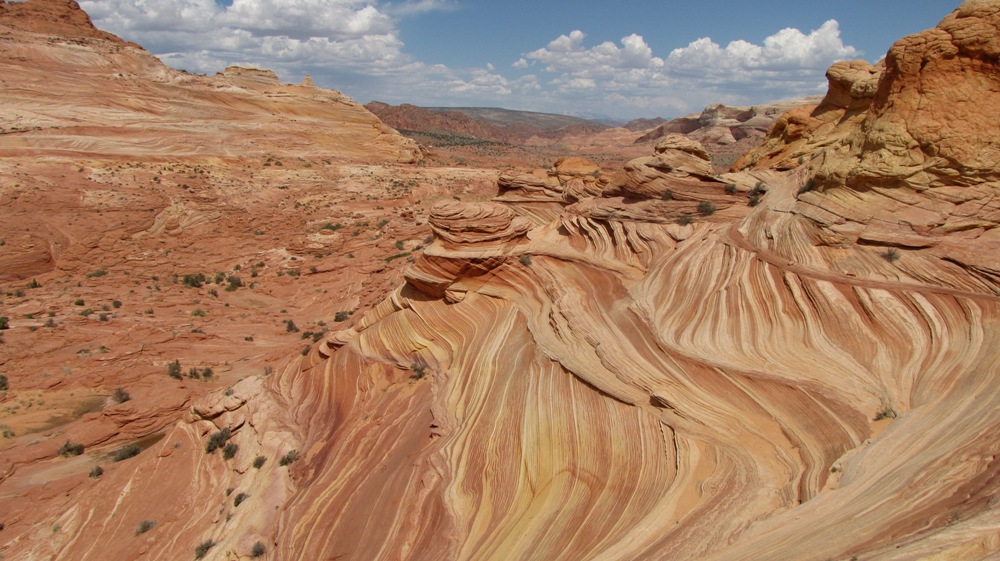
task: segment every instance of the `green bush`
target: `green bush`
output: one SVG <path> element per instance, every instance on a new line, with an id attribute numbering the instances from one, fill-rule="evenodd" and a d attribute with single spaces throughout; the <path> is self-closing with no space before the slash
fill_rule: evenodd
<path id="1" fill-rule="evenodd" d="M 689 225 L 693 223 L 694 219 L 689 215 L 682 215 L 675 220 L 676 224 L 683 226 Z"/>
<path id="2" fill-rule="evenodd" d="M 716 205 L 710 201 L 701 201 L 698 206 L 698 211 L 701 215 L 705 216 L 709 216 L 713 214 L 717 209 Z"/>
<path id="3" fill-rule="evenodd" d="M 227 427 L 221 430 L 216 432 L 211 435 L 206 445 L 205 451 L 208 455 L 214 453 L 217 449 L 222 448 L 231 437 L 231 430 Z"/>
<path id="4" fill-rule="evenodd" d="M 0 330 L 4 330 L 9 329 L 9 318 L 5 316 L 0 316 Z"/>
<path id="5" fill-rule="evenodd" d="M 337 311 L 334 320 L 337 322 L 342 322 L 347 320 L 353 312 L 347 311 Z"/>
<path id="6" fill-rule="evenodd" d="M 238 444 L 231 442 L 224 444 L 223 449 L 223 459 L 230 459 L 234 457 L 238 450 Z"/>
<path id="7" fill-rule="evenodd" d="M 297 451 L 293 449 L 284 455 L 279 459 L 279 466 L 285 466 L 289 465 L 294 462 L 298 459 L 299 455 Z"/>
<path id="8" fill-rule="evenodd" d="M 255 469 L 259 469 L 263 466 L 266 461 L 266 457 L 262 455 L 258 455 L 254 460 L 252 464 Z"/>

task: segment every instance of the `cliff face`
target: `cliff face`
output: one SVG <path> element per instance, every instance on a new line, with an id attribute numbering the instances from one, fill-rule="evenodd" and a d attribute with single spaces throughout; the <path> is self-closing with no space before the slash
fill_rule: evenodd
<path id="1" fill-rule="evenodd" d="M 71 0 L 32 0 L 0 4 L 0 104 L 5 108 L 0 118 L 0 155 L 11 156 L 28 149 L 41 156 L 174 158 L 179 157 L 257 157 L 265 154 L 305 156 L 341 151 L 343 158 L 376 162 L 415 161 L 421 158 L 418 147 L 382 123 L 360 105 L 339 92 L 314 87 L 281 84 L 270 70 L 231 69 L 212 78 L 170 69 L 142 48 L 94 28 L 88 16 Z"/>
<path id="2" fill-rule="evenodd" d="M 1000 420 L 1000 308 L 993 243 L 996 134 L 953 133 L 965 141 L 939 144 L 912 84 L 960 83 L 950 99 L 970 122 L 995 123 L 996 28 L 1000 23 L 1000 2 L 968 1 L 934 30 L 903 39 L 890 52 L 884 73 L 854 62 L 831 69 L 831 93 L 819 108 L 787 117 L 753 170 L 714 176 L 703 149 L 685 138 L 666 137 L 650 157 L 635 161 L 614 178 L 577 159 L 562 160 L 549 174 L 502 177 L 500 198 L 483 203 L 440 202 L 428 217 L 436 239 L 406 274 L 407 281 L 350 327 L 328 335 L 278 373 L 249 379 L 199 401 L 160 443 L 76 494 L 69 506 L 51 500 L 43 523 L 7 543 L 13 556 L 94 559 L 178 558 L 207 543 L 208 558 L 246 558 L 258 540 L 274 558 L 391 559 L 699 560 L 980 559 L 997 555 L 999 465 L 995 437 Z M 209 436 L 226 428 L 237 448 L 229 460 L 204 450 Z M 132 531 L 147 518 L 158 523 L 139 537 Z"/>

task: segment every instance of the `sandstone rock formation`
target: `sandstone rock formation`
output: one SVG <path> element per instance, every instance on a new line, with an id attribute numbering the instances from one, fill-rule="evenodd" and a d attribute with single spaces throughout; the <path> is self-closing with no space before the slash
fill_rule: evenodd
<path id="1" fill-rule="evenodd" d="M 996 429 L 1000 421 L 1000 301 L 994 242 L 997 181 L 989 167 L 997 137 L 953 132 L 968 144 L 933 146 L 913 84 L 959 82 L 968 122 L 993 123 L 1000 1 L 969 0 L 935 29 L 896 43 L 866 111 L 873 70 L 855 63 L 836 67 L 828 105 L 799 137 L 788 134 L 789 118 L 751 170 L 714 176 L 704 148 L 684 137 L 667 137 L 646 157 L 610 179 L 582 160 L 565 160 L 543 175 L 505 176 L 501 196 L 492 201 L 439 201 L 428 216 L 436 240 L 406 273 L 406 281 L 351 325 L 326 336 L 272 375 L 248 378 L 194 403 L 165 438 L 93 482 L 80 462 L 52 460 L 45 467 L 68 474 L 42 496 L 28 523 L 19 520 L 0 532 L 1 547 L 13 558 L 105 559 L 182 558 L 201 546 L 208 559 L 247 559 L 258 542 L 274 558 L 385 560 L 661 560 L 992 559 L 1000 555 Z M 208 442 L 235 444 L 232 453 L 206 452 Z M 749 189 L 758 189 L 759 205 L 744 205 Z"/>

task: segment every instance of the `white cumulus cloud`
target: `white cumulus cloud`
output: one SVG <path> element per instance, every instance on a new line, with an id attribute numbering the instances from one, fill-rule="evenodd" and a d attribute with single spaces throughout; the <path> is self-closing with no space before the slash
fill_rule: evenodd
<path id="1" fill-rule="evenodd" d="M 808 34 L 793 28 L 782 29 L 757 44 L 740 40 L 723 46 L 706 37 L 668 52 L 657 53 L 642 35 L 629 34 L 616 41 L 593 42 L 578 28 L 516 58 L 495 66 L 485 59 L 469 68 L 455 68 L 416 59 L 402 42 L 399 24 L 410 16 L 432 17 L 429 12 L 462 9 L 459 0 L 233 0 L 228 5 L 212 0 L 79 0 L 97 26 L 142 45 L 172 66 L 196 72 L 213 73 L 235 63 L 274 69 L 285 82 L 297 82 L 307 73 L 321 86 L 342 90 L 360 101 L 378 100 L 423 105 L 496 105 L 529 110 L 630 117 L 680 114 L 695 111 L 711 103 L 745 104 L 822 93 L 824 71 L 833 61 L 856 57 L 861 53 L 841 40 L 838 23 L 832 19 Z"/>

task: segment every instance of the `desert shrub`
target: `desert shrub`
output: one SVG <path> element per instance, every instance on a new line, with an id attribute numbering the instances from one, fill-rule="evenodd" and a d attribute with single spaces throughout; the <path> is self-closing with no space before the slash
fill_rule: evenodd
<path id="1" fill-rule="evenodd" d="M 205 311 L 199 308 L 192 311 L 191 315 L 195 317 L 204 317 L 207 315 Z"/>
<path id="2" fill-rule="evenodd" d="M 293 320 L 289 319 L 285 321 L 286 327 L 286 332 L 291 333 L 299 332 L 299 328 L 296 325 Z"/>
<path id="3" fill-rule="evenodd" d="M 117 387 L 114 392 L 112 398 L 116 403 L 123 403 L 129 401 L 131 398 L 130 394 L 122 387 Z"/>
<path id="4" fill-rule="evenodd" d="M 89 278 L 95 278 L 104 276 L 108 274 L 108 271 L 102 268 L 97 270 L 96 270 L 85 275 Z"/>
<path id="5" fill-rule="evenodd" d="M 7 391 L 9 386 L 9 382 L 7 376 L 5 375 L 0 375 L 0 391 Z"/>
<path id="6" fill-rule="evenodd" d="M 701 215 L 706 216 L 713 215 L 717 208 L 715 204 L 710 201 L 701 201 L 698 206 L 698 211 Z"/>
<path id="7" fill-rule="evenodd" d="M 44 325 L 44 327 L 53 328 L 55 328 L 57 325 L 56 321 L 52 318 L 50 318 L 52 317 L 48 318 Z"/>
<path id="8" fill-rule="evenodd" d="M 35 289 L 41 287 L 41 284 L 34 278 L 28 283 L 27 288 L 31 289 Z"/>
<path id="9" fill-rule="evenodd" d="M 0 316 L 0 330 L 4 330 L 9 329 L 9 318 L 5 316 Z"/>
<path id="10" fill-rule="evenodd" d="M 308 355 L 309 352 L 311 348 L 309 345 L 307 345 L 303 347 L 301 351 L 301 355 L 304 356 Z"/>
<path id="11" fill-rule="evenodd" d="M 672 190 L 668 189 L 666 189 L 661 196 L 661 200 L 666 201 L 670 201 L 674 199 Z"/>
<path id="12" fill-rule="evenodd" d="M 87 308 L 78 313 L 80 314 L 79 315 L 86 317 L 88 317 L 94 313 L 94 310 L 90 308 Z"/>
<path id="13" fill-rule="evenodd" d="M 89 473 L 89 477 L 94 478 L 99 478 L 104 473 L 103 468 L 99 466 L 95 466 Z"/>
<path id="14" fill-rule="evenodd" d="M 58 450 L 59 455 L 64 457 L 73 456 L 77 456 L 82 454 L 84 450 L 84 445 L 67 440 Z"/>
<path id="15" fill-rule="evenodd" d="M 112 456 L 113 462 L 118 462 L 126 460 L 136 456 L 141 452 L 140 446 L 134 443 L 131 443 L 115 451 Z"/>
<path id="16" fill-rule="evenodd" d="M 345 227 L 343 224 L 338 223 L 336 224 L 326 223 L 319 229 L 323 230 L 327 230 L 334 231 L 341 229 Z"/>
<path id="17" fill-rule="evenodd" d="M 334 320 L 337 322 L 342 322 L 348 320 L 352 312 L 348 311 L 337 311 Z"/>
<path id="18" fill-rule="evenodd" d="M 208 455 L 214 453 L 217 449 L 222 448 L 231 437 L 231 430 L 227 427 L 221 430 L 216 432 L 211 435 L 206 445 L 205 451 Z"/>
<path id="19" fill-rule="evenodd" d="M 727 184 L 724 188 L 724 192 L 729 195 L 733 195 L 736 194 L 737 190 L 737 186 L 734 184 Z"/>
<path id="20" fill-rule="evenodd" d="M 874 418 L 875 421 L 886 419 L 896 419 L 897 414 L 893 408 L 889 406 L 885 406 L 877 412 Z"/>
<path id="21" fill-rule="evenodd" d="M 693 218 L 689 215 L 682 215 L 675 220 L 676 224 L 683 226 L 689 225 L 693 223 Z"/>
<path id="22" fill-rule="evenodd" d="M 231 442 L 225 444 L 222 448 L 223 454 L 223 459 L 230 459 L 234 457 L 238 450 L 238 444 Z"/>
<path id="23" fill-rule="evenodd" d="M 261 541 L 257 541 L 253 546 L 250 553 L 252 558 L 258 558 L 263 556 L 266 552 L 266 547 Z"/>
<path id="24" fill-rule="evenodd" d="M 243 286 L 243 282 L 238 276 L 234 275 L 229 275 L 227 279 L 228 286 L 226 287 L 226 291 L 235 291 L 239 288 Z"/>
<path id="25" fill-rule="evenodd" d="M 118 309 L 122 307 L 122 303 L 121 301 L 116 299 L 117 300 L 113 300 L 112 305 L 113 308 Z"/>
<path id="26" fill-rule="evenodd" d="M 195 559 L 202 559 L 215 544 L 214 540 L 208 539 L 196 546 L 195 551 Z"/>
<path id="27" fill-rule="evenodd" d="M 181 379 L 182 377 L 181 373 L 182 369 L 181 365 L 178 359 L 174 359 L 176 360 L 168 364 L 167 368 L 167 372 L 170 377 L 177 379 Z"/>
<path id="28" fill-rule="evenodd" d="M 252 464 L 255 469 L 259 469 L 263 466 L 266 461 L 266 457 L 262 455 L 258 455 L 254 460 Z"/>
<path id="29" fill-rule="evenodd" d="M 149 531 L 156 525 L 156 522 L 151 520 L 142 520 L 135 531 L 135 535 L 139 535 Z"/>
<path id="30" fill-rule="evenodd" d="M 815 188 L 815 184 L 814 180 L 810 180 L 799 188 L 798 193 L 800 195 L 807 192 L 811 191 Z"/>
<path id="31" fill-rule="evenodd" d="M 900 252 L 895 248 L 889 248 L 883 255 L 884 258 L 891 263 L 897 261 L 901 256 Z"/>
<path id="32" fill-rule="evenodd" d="M 519 262 L 523 265 L 527 267 L 531 267 L 532 261 L 531 256 L 528 254 L 524 254 L 519 257 Z"/>
<path id="33" fill-rule="evenodd" d="M 759 204 L 760 200 L 760 195 L 758 194 L 754 194 L 752 195 L 748 195 L 748 206 L 753 207 L 757 206 Z"/>
<path id="34" fill-rule="evenodd" d="M 299 456 L 297 450 L 291 450 L 279 459 L 279 466 L 285 466 L 289 465 L 297 460 Z"/>
<path id="35" fill-rule="evenodd" d="M 194 288 L 198 288 L 204 285 L 207 281 L 207 277 L 202 273 L 200 273 L 193 275 L 184 275 L 182 279 L 183 285 Z"/>
<path id="36" fill-rule="evenodd" d="M 415 362 L 411 364 L 410 368 L 412 372 L 411 377 L 413 379 L 419 379 L 423 378 L 426 374 L 427 365 L 420 362 Z"/>
<path id="37" fill-rule="evenodd" d="M 240 492 L 234 497 L 233 506 L 237 507 L 249 497 L 248 493 Z"/>
<path id="38" fill-rule="evenodd" d="M 74 301 L 74 305 L 78 306 L 82 306 L 85 305 L 85 301 L 82 299 L 75 299 Z"/>

